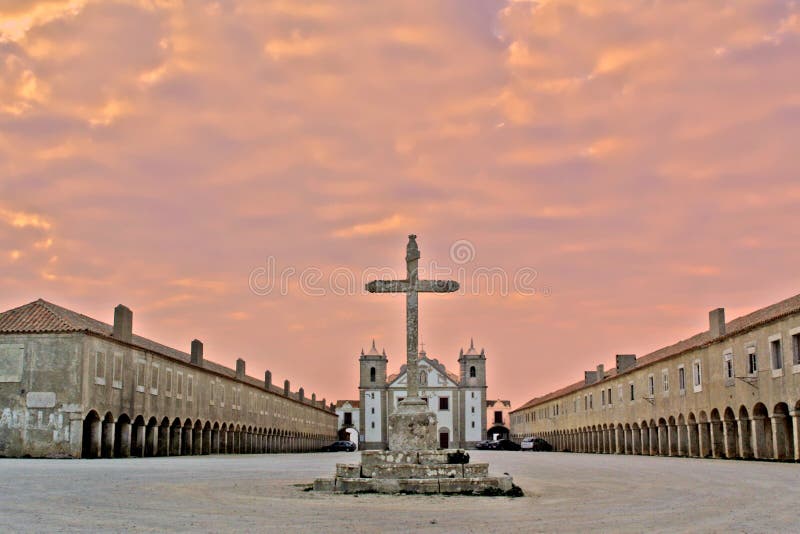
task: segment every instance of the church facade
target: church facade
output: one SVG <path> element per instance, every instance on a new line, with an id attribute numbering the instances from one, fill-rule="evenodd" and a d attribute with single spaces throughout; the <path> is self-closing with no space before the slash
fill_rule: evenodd
<path id="1" fill-rule="evenodd" d="M 293 392 L 287 379 L 281 387 L 273 384 L 269 370 L 259 379 L 247 375 L 244 359 L 240 358 L 234 370 L 205 359 L 201 341 L 193 340 L 190 353 L 170 348 L 132 333 L 133 313 L 122 304 L 115 309 L 113 326 L 42 300 L 37 301 L 0 314 L 0 456 L 63 457 L 81 458 L 311 451 L 336 438 L 337 422 L 333 407 L 305 393 L 302 387 Z"/>
<path id="2" fill-rule="evenodd" d="M 359 360 L 360 366 L 359 401 L 359 431 L 360 447 L 364 449 L 386 449 L 388 444 L 388 417 L 407 395 L 408 380 L 416 380 L 419 385 L 419 396 L 427 401 L 429 409 L 436 414 L 439 446 L 443 448 L 461 448 L 473 446 L 486 437 L 486 358 L 484 350 L 478 351 L 472 342 L 467 350 L 461 350 L 459 356 L 459 374 L 450 373 L 437 359 L 429 358 L 424 350 L 419 353 L 417 376 L 409 377 L 404 364 L 396 374 L 387 375 L 388 359 L 384 350 L 379 353 L 373 341 L 370 351 L 366 353 L 362 350 Z"/>

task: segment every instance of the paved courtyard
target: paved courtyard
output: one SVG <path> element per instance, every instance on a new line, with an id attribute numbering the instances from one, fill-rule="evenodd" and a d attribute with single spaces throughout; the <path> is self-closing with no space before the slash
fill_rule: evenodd
<path id="1" fill-rule="evenodd" d="M 3 531 L 19 532 L 92 531 L 179 531 L 354 532 L 399 531 L 462 532 L 604 531 L 722 531 L 751 532 L 800 531 L 800 465 L 753 462 L 585 454 L 470 451 L 474 460 L 491 462 L 492 472 L 510 472 L 527 494 L 523 499 L 431 496 L 336 495 L 305 492 L 301 486 L 319 476 L 331 476 L 336 462 L 356 462 L 358 453 L 219 456 L 106 460 L 0 460 L 0 515 Z"/>

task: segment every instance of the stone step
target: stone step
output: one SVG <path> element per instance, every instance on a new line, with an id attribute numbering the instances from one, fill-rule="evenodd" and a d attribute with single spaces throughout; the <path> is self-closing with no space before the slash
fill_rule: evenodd
<path id="1" fill-rule="evenodd" d="M 365 478 L 349 478 L 337 477 L 333 479 L 316 479 L 313 487 L 315 491 L 331 491 L 345 493 L 403 493 L 424 494 L 439 493 L 444 494 L 479 493 L 492 489 L 503 491 L 510 491 L 513 486 L 512 478 L 508 476 L 494 477 L 421 479 L 387 479 Z"/>
<path id="2" fill-rule="evenodd" d="M 409 464 L 386 464 L 375 466 L 368 470 L 362 466 L 362 476 L 380 479 L 426 479 L 449 478 L 464 478 L 464 473 L 463 464 L 447 464 L 431 465 Z"/>

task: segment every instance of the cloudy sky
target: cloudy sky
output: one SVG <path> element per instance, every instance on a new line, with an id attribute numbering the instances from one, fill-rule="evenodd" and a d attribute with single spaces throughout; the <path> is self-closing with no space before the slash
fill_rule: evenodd
<path id="1" fill-rule="evenodd" d="M 329 400 L 357 396 L 357 355 L 374 337 L 389 355 L 391 372 L 404 360 L 404 298 L 347 289 L 385 266 L 402 274 L 406 234 L 417 233 L 424 263 L 435 276 L 462 280 L 462 294 L 421 296 L 421 337 L 428 352 L 455 370 L 459 348 L 468 346 L 470 337 L 487 352 L 490 398 L 509 398 L 516 404 L 581 378 L 582 372 L 625 352 L 643 354 L 707 328 L 707 310 L 724 305 L 729 319 L 800 292 L 798 207 L 800 203 L 800 5 L 797 1 L 589 0 L 396 2 L 204 1 L 4 0 L 0 6 L 0 309 L 9 309 L 40 297 L 109 322 L 118 302 L 133 308 L 136 332 L 187 351 L 193 337 L 205 341 L 207 358 L 231 365 L 238 356 L 247 359 L 249 375 L 260 376 L 265 369 Z"/>

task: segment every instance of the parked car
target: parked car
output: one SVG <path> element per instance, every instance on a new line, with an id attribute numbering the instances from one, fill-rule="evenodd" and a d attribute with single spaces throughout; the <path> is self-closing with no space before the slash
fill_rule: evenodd
<path id="1" fill-rule="evenodd" d="M 501 439 L 495 441 L 493 448 L 497 450 L 517 451 L 521 450 L 520 444 L 508 439 Z"/>
<path id="2" fill-rule="evenodd" d="M 487 450 L 493 448 L 491 445 L 493 442 L 493 440 L 482 440 L 484 441 L 480 441 L 475 445 L 476 449 Z"/>
<path id="3" fill-rule="evenodd" d="M 352 452 L 356 450 L 356 444 L 350 441 L 337 441 L 321 448 L 321 452 Z"/>
<path id="4" fill-rule="evenodd" d="M 527 437 L 522 440 L 521 445 L 521 450 L 540 451 L 552 451 L 552 445 L 545 440 L 538 437 L 533 436 L 531 437 Z"/>

